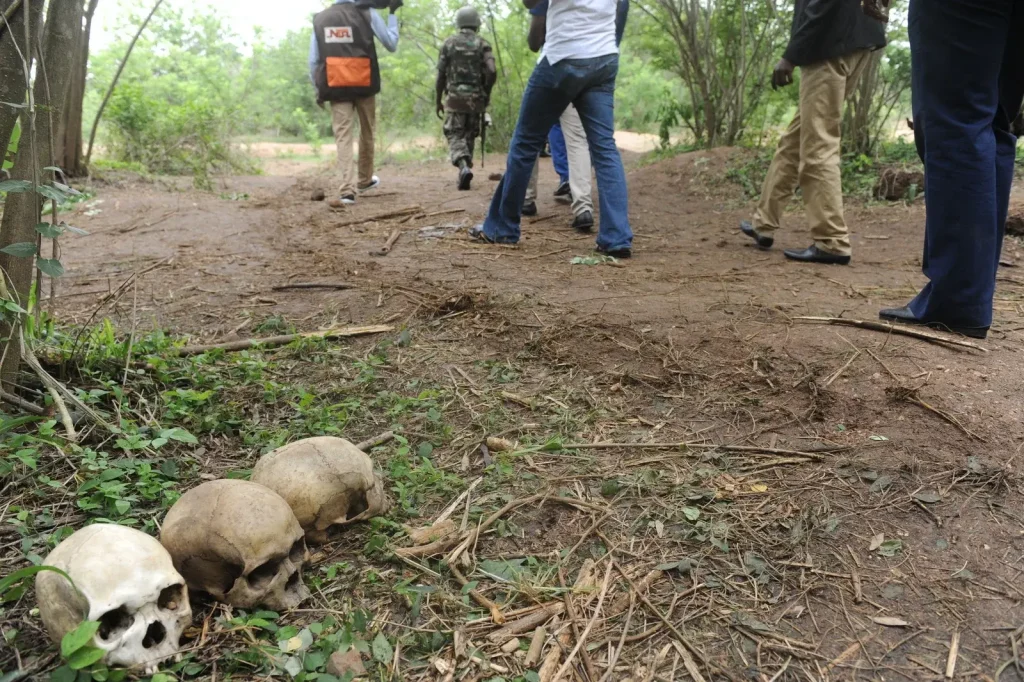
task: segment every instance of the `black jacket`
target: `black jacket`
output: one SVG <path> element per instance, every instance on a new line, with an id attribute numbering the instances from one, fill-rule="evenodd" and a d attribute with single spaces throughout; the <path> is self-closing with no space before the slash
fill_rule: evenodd
<path id="1" fill-rule="evenodd" d="M 841 56 L 863 49 L 880 49 L 886 45 L 885 28 L 883 24 L 864 15 L 861 6 L 861 0 L 796 0 L 790 42 L 783 56 L 796 66 L 804 66 Z"/>

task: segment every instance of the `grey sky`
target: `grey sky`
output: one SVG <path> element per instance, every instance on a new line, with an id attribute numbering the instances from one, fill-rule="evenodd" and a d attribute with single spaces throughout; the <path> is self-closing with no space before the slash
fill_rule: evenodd
<path id="1" fill-rule="evenodd" d="M 188 9 L 215 7 L 218 12 L 226 18 L 236 33 L 244 37 L 251 34 L 253 29 L 258 26 L 264 28 L 267 40 L 272 41 L 281 36 L 291 29 L 306 26 L 312 13 L 324 8 L 325 0 L 218 0 L 214 2 L 207 0 L 165 0 L 165 6 L 172 6 Z M 118 24 L 117 16 L 124 8 L 133 9 L 150 8 L 153 0 L 99 0 L 92 41 L 93 49 L 101 49 L 112 41 L 112 32 Z"/>

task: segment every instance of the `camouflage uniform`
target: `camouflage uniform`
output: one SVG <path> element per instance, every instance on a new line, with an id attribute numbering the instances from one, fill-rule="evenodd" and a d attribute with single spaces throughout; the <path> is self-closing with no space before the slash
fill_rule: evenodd
<path id="1" fill-rule="evenodd" d="M 438 92 L 446 92 L 444 130 L 449 146 L 450 158 L 453 165 L 458 166 L 463 162 L 472 167 L 475 139 L 479 135 L 481 122 L 487 107 L 495 78 L 491 45 L 472 29 L 464 28 L 456 34 L 448 38 L 441 49 L 438 64 Z"/>

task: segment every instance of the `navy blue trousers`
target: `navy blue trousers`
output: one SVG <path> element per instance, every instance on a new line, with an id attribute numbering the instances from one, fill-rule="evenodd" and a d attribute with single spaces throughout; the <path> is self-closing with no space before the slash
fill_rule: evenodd
<path id="1" fill-rule="evenodd" d="M 993 297 L 1014 168 L 1016 141 L 1009 128 L 1024 100 L 1024 0 L 910 0 L 909 35 L 911 44 L 914 129 L 917 148 L 925 167 L 927 211 L 923 271 L 930 281 L 910 305 L 918 319 L 970 327 L 987 327 L 991 325 Z"/>

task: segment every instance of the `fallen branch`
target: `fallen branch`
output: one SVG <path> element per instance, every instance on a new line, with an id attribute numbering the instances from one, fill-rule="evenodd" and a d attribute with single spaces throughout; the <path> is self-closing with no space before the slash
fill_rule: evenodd
<path id="1" fill-rule="evenodd" d="M 321 289 L 346 290 L 358 288 L 357 285 L 339 282 L 334 283 L 330 282 L 323 282 L 319 283 L 299 283 L 280 285 L 272 287 L 272 291 L 283 291 L 297 289 Z"/>
<path id="2" fill-rule="evenodd" d="M 953 339 L 936 334 L 912 328 L 880 322 L 858 320 L 854 319 L 825 317 L 794 317 L 794 321 L 813 323 L 822 323 L 834 325 L 855 327 L 875 331 L 905 336 L 940 344 L 948 344 L 954 346 L 964 347 L 983 352 L 988 352 L 988 350 L 972 342 Z"/>
<path id="3" fill-rule="evenodd" d="M 0 401 L 6 402 L 17 407 L 30 414 L 37 416 L 47 416 L 47 410 L 18 396 L 1 389 L 0 390 Z"/>
<path id="4" fill-rule="evenodd" d="M 420 206 L 411 206 L 405 208 L 387 212 L 363 218 L 355 219 L 336 224 L 332 227 L 339 228 L 359 224 L 384 220 L 392 218 L 406 216 L 412 213 L 418 213 L 422 210 Z"/>
<path id="5" fill-rule="evenodd" d="M 833 453 L 849 449 L 848 446 L 824 449 L 819 452 L 798 451 L 754 446 L 720 445 L 703 443 L 685 442 L 617 443 L 605 442 L 603 443 L 584 443 L 566 444 L 561 447 L 566 450 L 573 449 L 701 449 L 720 450 L 726 452 L 749 453 L 757 453 L 777 455 L 796 456 L 814 459 L 823 459 L 826 454 Z"/>
<path id="6" fill-rule="evenodd" d="M 481 606 L 489 610 L 492 620 L 496 624 L 501 625 L 505 623 L 505 619 L 501 612 L 500 607 L 494 602 L 490 600 L 475 589 L 468 589 L 467 592 L 469 596 Z M 468 580 L 463 575 L 453 563 L 448 566 L 449 569 L 463 588 L 467 588 L 470 584 Z"/>
<path id="7" fill-rule="evenodd" d="M 572 590 L 567 590 L 563 596 L 566 616 L 570 623 L 571 628 L 578 642 L 585 640 L 586 634 L 581 635 L 578 628 L 577 621 L 579 617 L 574 609 L 572 601 Z M 598 677 L 592 661 L 586 648 L 579 649 L 579 655 L 583 664 L 588 680 L 597 680 Z M 563 590 L 566 586 L 562 566 L 558 565 L 559 580 Z M 582 582 L 586 582 L 588 579 L 582 570 L 577 580 L 577 586 Z M 598 610 L 602 603 L 599 599 Z M 604 592 L 600 597 L 603 601 Z M 595 611 L 595 620 L 598 615 Z M 607 592 L 607 584 L 604 591 Z M 611 566 L 609 565 L 609 575 Z"/>
<path id="8" fill-rule="evenodd" d="M 367 452 L 394 439 L 395 435 L 395 431 L 387 431 L 375 437 L 359 443 L 356 446 L 360 451 Z"/>
<path id="9" fill-rule="evenodd" d="M 554 617 L 561 615 L 565 609 L 565 605 L 561 603 L 552 603 L 537 611 L 513 622 L 506 624 L 503 628 L 488 635 L 488 639 L 496 643 L 503 643 L 512 638 L 538 628 Z"/>
<path id="10" fill-rule="evenodd" d="M 458 208 L 452 209 L 438 211 L 430 213 L 428 213 L 423 217 L 432 217 L 449 214 L 456 213 L 462 213 L 467 210 L 464 208 Z"/>
<path id="11" fill-rule="evenodd" d="M 583 632 L 578 638 L 576 645 L 566 658 L 561 667 L 555 675 L 553 681 L 558 682 L 571 666 L 573 660 L 585 645 L 587 639 L 597 620 L 600 615 L 601 609 L 609 588 L 612 571 L 615 564 L 613 558 L 609 556 L 608 561 L 608 565 L 604 579 L 602 589 L 594 613 Z"/>
<path id="12" fill-rule="evenodd" d="M 370 251 L 368 255 L 382 257 L 387 255 L 391 252 L 401 235 L 401 231 L 395 228 L 391 233 L 383 246 L 377 250 Z"/>
<path id="13" fill-rule="evenodd" d="M 247 339 L 218 343 L 187 346 L 171 349 L 168 353 L 171 357 L 198 355 L 214 350 L 236 351 L 259 347 L 264 348 L 271 348 L 283 346 L 300 339 L 318 338 L 323 339 L 332 339 L 384 333 L 393 331 L 394 327 L 387 325 L 373 325 L 366 326 L 332 329 L 262 338 Z"/>
<path id="14" fill-rule="evenodd" d="M 940 409 L 933 406 L 921 399 L 916 389 L 904 387 L 888 388 L 887 393 L 894 398 L 917 405 L 937 415 L 944 420 L 960 429 L 964 434 L 981 442 L 987 442 L 986 439 L 972 432 L 965 426 L 954 416 Z"/>

